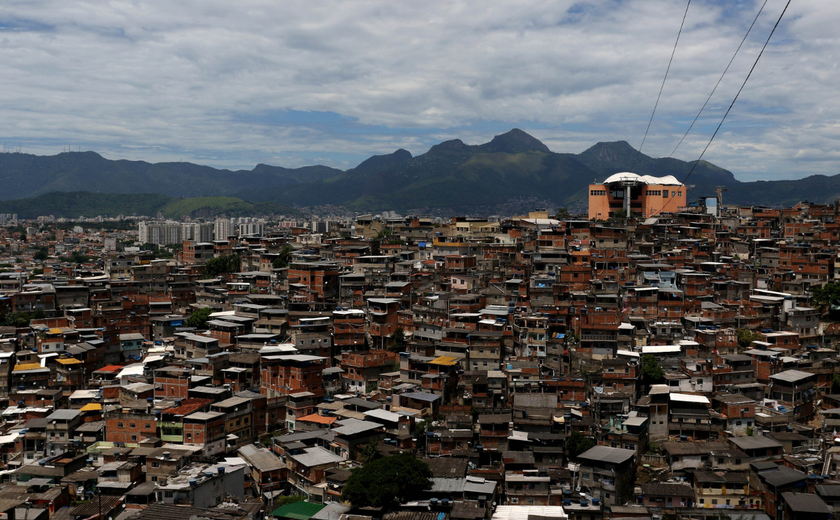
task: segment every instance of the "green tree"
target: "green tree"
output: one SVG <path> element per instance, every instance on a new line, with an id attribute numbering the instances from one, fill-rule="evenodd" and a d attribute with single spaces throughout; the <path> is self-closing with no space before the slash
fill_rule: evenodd
<path id="1" fill-rule="evenodd" d="M 341 498 L 352 503 L 355 507 L 390 507 L 420 497 L 423 491 L 431 487 L 432 472 L 427 464 L 408 453 L 402 453 L 397 455 L 381 458 L 352 471 L 351 475 L 344 487 Z"/>
<path id="2" fill-rule="evenodd" d="M 567 208 L 563 207 L 559 207 L 555 215 L 555 219 L 558 220 L 563 220 L 568 219 L 572 216 L 571 215 Z"/>
<path id="3" fill-rule="evenodd" d="M 426 419 L 415 422 L 415 427 L 413 432 L 413 436 L 418 439 L 425 438 L 427 431 L 431 428 L 432 420 L 430 419 Z"/>
<path id="4" fill-rule="evenodd" d="M 239 255 L 235 254 L 218 257 L 208 260 L 204 267 L 204 276 L 212 278 L 225 274 L 235 273 L 239 271 L 241 266 Z"/>
<path id="5" fill-rule="evenodd" d="M 379 451 L 379 446 L 378 440 L 373 440 L 365 444 L 360 453 L 360 458 L 361 462 L 365 465 L 369 464 L 383 457 L 382 456 Z"/>
<path id="6" fill-rule="evenodd" d="M 384 240 L 389 238 L 394 234 L 393 229 L 388 228 L 384 228 L 378 232 L 375 238 L 375 240 Z"/>
<path id="7" fill-rule="evenodd" d="M 274 501 L 274 506 L 281 507 L 286 505 L 304 501 L 305 497 L 298 495 L 290 495 L 288 496 L 282 496 L 278 498 Z"/>
<path id="8" fill-rule="evenodd" d="M 67 260 L 72 263 L 79 264 L 87 262 L 89 260 L 89 256 L 75 250 Z"/>
<path id="9" fill-rule="evenodd" d="M 594 439 L 586 436 L 579 432 L 574 432 L 566 439 L 566 448 L 570 458 L 575 459 L 581 454 L 595 446 L 596 444 Z"/>
<path id="10" fill-rule="evenodd" d="M 285 244 L 279 252 L 279 256 L 272 262 L 272 267 L 276 269 L 285 268 L 289 265 L 294 248 L 291 244 Z"/>
<path id="11" fill-rule="evenodd" d="M 49 256 L 49 251 L 47 247 L 41 247 L 35 252 L 34 256 L 34 260 L 42 261 L 46 260 Z"/>
<path id="12" fill-rule="evenodd" d="M 824 306 L 836 306 L 840 305 L 840 283 L 830 282 L 832 283 L 827 283 L 821 287 L 817 286 L 811 287 L 811 292 L 815 303 Z"/>
<path id="13" fill-rule="evenodd" d="M 754 331 L 746 329 L 737 329 L 736 334 L 738 343 L 741 348 L 749 348 L 753 341 L 758 341 L 762 339 L 762 336 L 758 333 Z"/>
<path id="14" fill-rule="evenodd" d="M 833 376 L 831 383 L 831 393 L 836 393 L 840 392 L 840 373 L 834 373 Z"/>
<path id="15" fill-rule="evenodd" d="M 397 327 L 391 335 L 391 341 L 389 345 L 389 350 L 396 352 L 402 352 L 404 348 L 405 340 L 405 333 L 402 327 Z"/>
<path id="16" fill-rule="evenodd" d="M 661 380 L 664 376 L 663 370 L 655 358 L 652 354 L 644 354 L 641 359 L 641 375 L 643 380 L 649 384 Z"/>
<path id="17" fill-rule="evenodd" d="M 212 308 L 207 307 L 198 310 L 192 313 L 187 320 L 186 324 L 190 327 L 194 327 L 198 329 L 202 329 L 206 327 L 209 317 L 214 311 Z"/>
<path id="18" fill-rule="evenodd" d="M 2 321 L 2 325 L 7 326 L 11 326 L 19 328 L 24 328 L 29 327 L 32 320 L 35 319 L 43 319 L 45 316 L 44 310 L 38 309 L 32 313 L 26 312 L 12 312 L 5 315 Z"/>

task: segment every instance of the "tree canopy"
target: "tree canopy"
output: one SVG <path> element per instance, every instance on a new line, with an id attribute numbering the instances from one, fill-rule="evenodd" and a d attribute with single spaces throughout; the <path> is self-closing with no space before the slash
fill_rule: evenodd
<path id="1" fill-rule="evenodd" d="M 566 439 L 566 445 L 568 452 L 570 458 L 575 459 L 581 454 L 595 446 L 596 444 L 594 439 L 586 436 L 579 432 L 574 432 Z"/>
<path id="2" fill-rule="evenodd" d="M 382 457 L 379 451 L 378 440 L 373 440 L 364 445 L 361 451 L 360 456 L 361 462 L 366 465 L 379 459 Z"/>
<path id="3" fill-rule="evenodd" d="M 746 329 L 737 329 L 736 331 L 737 339 L 738 343 L 741 348 L 749 348 L 753 341 L 757 341 L 762 339 L 762 336 L 758 333 L 754 331 Z"/>
<path id="4" fill-rule="evenodd" d="M 276 269 L 281 268 L 287 268 L 291 260 L 291 255 L 294 250 L 293 246 L 290 244 L 285 244 L 279 252 L 279 256 L 272 262 L 272 267 Z"/>
<path id="5" fill-rule="evenodd" d="M 234 273 L 239 271 L 241 265 L 239 255 L 235 254 L 213 258 L 207 261 L 204 267 L 204 276 L 209 277 L 214 277 L 226 274 Z"/>
<path id="6" fill-rule="evenodd" d="M 405 333 L 402 327 L 397 327 L 391 335 L 391 341 L 389 347 L 390 350 L 396 352 L 402 352 L 404 348 L 405 340 Z"/>
<path id="7" fill-rule="evenodd" d="M 433 474 L 428 465 L 424 462 L 407 453 L 402 453 L 397 455 L 377 459 L 362 467 L 353 470 L 342 492 L 342 500 L 348 501 L 358 507 L 385 507 L 392 506 L 420 497 L 422 491 L 430 488 Z"/>
<path id="8" fill-rule="evenodd" d="M 641 377 L 648 383 L 658 381 L 664 377 L 663 371 L 656 359 L 652 354 L 644 354 L 641 359 Z"/>
<path id="9" fill-rule="evenodd" d="M 5 315 L 0 325 L 9 326 L 13 326 L 19 328 L 28 327 L 33 319 L 43 319 L 45 316 L 44 310 L 38 309 L 33 312 L 10 312 Z"/>
<path id="10" fill-rule="evenodd" d="M 186 323 L 188 327 L 194 327 L 198 329 L 202 329 L 206 327 L 209 317 L 214 311 L 212 308 L 207 307 L 198 310 L 192 313 L 188 318 Z"/>
<path id="11" fill-rule="evenodd" d="M 301 495 L 290 495 L 288 496 L 280 496 L 275 500 L 274 505 L 278 507 L 303 501 L 305 500 L 305 497 Z"/>
<path id="12" fill-rule="evenodd" d="M 810 288 L 815 302 L 820 305 L 829 306 L 836 306 L 840 305 L 840 283 L 830 282 L 821 287 L 815 286 Z"/>

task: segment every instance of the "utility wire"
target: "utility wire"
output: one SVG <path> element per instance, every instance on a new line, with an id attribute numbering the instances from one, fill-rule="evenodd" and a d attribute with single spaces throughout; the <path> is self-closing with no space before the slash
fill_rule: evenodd
<path id="1" fill-rule="evenodd" d="M 670 69 L 684 25 L 688 10 L 690 6 L 691 0 L 688 0 L 678 33 L 666 70 L 654 107 L 641 143 L 638 149 L 630 168 L 630 171 L 632 171 L 640 155 L 650 128 L 662 94 Z"/>
<path id="2" fill-rule="evenodd" d="M 763 46 L 746 77 L 710 139 L 700 155 L 682 182 L 684 186 L 710 146 L 745 86 L 750 78 L 775 31 L 778 27 L 792 0 L 788 0 L 783 10 L 766 40 Z M 656 213 L 661 214 L 668 205 L 674 199 L 672 198 Z"/>
<path id="3" fill-rule="evenodd" d="M 685 133 L 669 156 L 672 157 L 676 152 L 692 129 L 723 79 L 734 61 L 735 58 L 742 47 L 759 17 L 767 3 L 768 0 L 765 0 L 755 17 L 725 69 L 718 80 L 716 84 L 702 106 L 700 110 Z"/>
<path id="4" fill-rule="evenodd" d="M 717 134 L 752 74 L 775 31 L 779 25 L 792 0 L 788 0 L 783 10 L 763 46 L 755 61 L 742 84 L 709 141 L 683 181 L 683 185 L 687 181 L 712 143 Z"/>

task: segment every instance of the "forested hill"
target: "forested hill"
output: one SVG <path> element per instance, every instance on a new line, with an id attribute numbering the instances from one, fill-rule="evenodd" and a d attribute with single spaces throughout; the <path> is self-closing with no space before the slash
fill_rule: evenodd
<path id="1" fill-rule="evenodd" d="M 481 145 L 468 145 L 457 139 L 437 144 L 423 154 L 415 156 L 405 150 L 371 157 L 354 168 L 344 171 L 320 165 L 291 169 L 260 164 L 251 170 L 229 171 L 183 162 L 154 164 L 140 161 L 108 160 L 93 152 L 70 152 L 49 157 L 14 153 L 0 154 L 0 200 L 32 198 L 49 193 L 88 191 L 107 198 L 106 194 L 155 194 L 170 197 L 229 197 L 256 203 L 268 202 L 295 207 L 338 205 L 359 212 L 393 210 L 403 213 L 507 214 L 540 205 L 550 208 L 563 206 L 585 208 L 588 185 L 630 168 L 642 175 L 686 177 L 692 163 L 670 158 L 654 158 L 641 154 L 634 164 L 635 151 L 626 141 L 599 143 L 579 154 L 551 152 L 541 141 L 516 128 Z M 725 203 L 778 206 L 791 205 L 802 200 L 825 203 L 840 198 L 840 176 L 814 176 L 794 181 L 738 182 L 731 172 L 707 162 L 701 162 L 691 176 L 689 200 L 713 195 L 715 186 L 726 185 Z M 73 210 L 94 216 L 105 199 L 89 196 L 90 204 L 86 207 L 83 198 L 78 196 Z M 28 210 L 12 211 L 24 202 L 0 202 L 0 212 L 25 214 Z M 37 200 L 41 204 L 58 197 L 50 194 Z"/>

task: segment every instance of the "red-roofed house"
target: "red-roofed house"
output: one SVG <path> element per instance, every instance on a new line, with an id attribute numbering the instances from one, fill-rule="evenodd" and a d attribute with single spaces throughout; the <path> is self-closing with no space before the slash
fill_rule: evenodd
<path id="1" fill-rule="evenodd" d="M 208 411 L 210 406 L 214 402 L 210 399 L 189 398 L 184 400 L 177 406 L 163 410 L 160 418 L 161 440 L 165 442 L 184 443 L 184 417 L 193 413 L 201 411 Z"/>
<path id="2" fill-rule="evenodd" d="M 330 428 L 338 419 L 337 417 L 331 417 L 320 415 L 316 413 L 297 418 L 295 426 L 295 430 L 306 431 L 321 430 Z"/>

